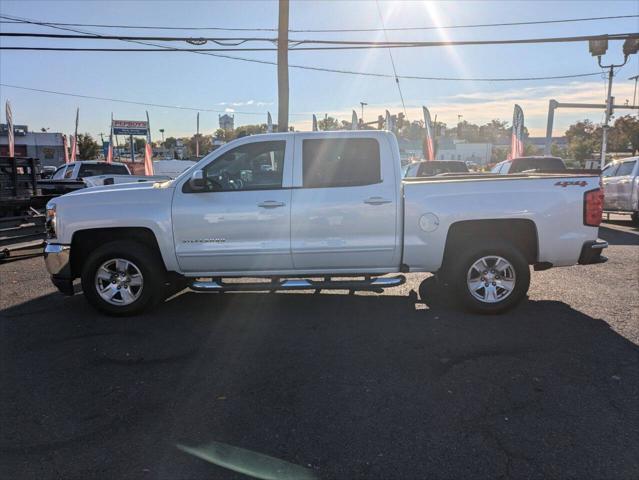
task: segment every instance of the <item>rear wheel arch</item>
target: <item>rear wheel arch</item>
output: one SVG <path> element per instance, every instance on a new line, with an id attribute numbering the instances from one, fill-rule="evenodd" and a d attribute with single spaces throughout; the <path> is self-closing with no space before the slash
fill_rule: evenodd
<path id="1" fill-rule="evenodd" d="M 451 225 L 448 231 L 441 270 L 446 270 L 461 252 L 479 243 L 494 241 L 506 242 L 510 244 L 521 252 L 529 264 L 537 263 L 538 253 L 538 234 L 536 226 L 532 220 L 524 219 L 488 219 L 486 220 L 472 220 L 456 222 Z"/>

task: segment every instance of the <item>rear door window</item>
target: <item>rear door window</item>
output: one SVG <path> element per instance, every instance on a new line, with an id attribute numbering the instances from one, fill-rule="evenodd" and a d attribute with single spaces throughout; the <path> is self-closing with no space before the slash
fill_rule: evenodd
<path id="1" fill-rule="evenodd" d="M 627 176 L 632 174 L 636 161 L 629 161 L 621 163 L 616 173 L 616 176 Z"/>
<path id="2" fill-rule="evenodd" d="M 333 138 L 335 139 L 311 139 L 303 140 L 302 164 L 303 187 L 308 188 L 321 188 L 359 186 L 381 183 L 381 166 L 379 145 L 377 140 L 371 138 L 351 139 Z"/>
<path id="3" fill-rule="evenodd" d="M 617 171 L 619 168 L 620 164 L 611 164 L 607 166 L 606 166 L 602 172 L 602 177 L 611 177 L 615 176 Z"/>

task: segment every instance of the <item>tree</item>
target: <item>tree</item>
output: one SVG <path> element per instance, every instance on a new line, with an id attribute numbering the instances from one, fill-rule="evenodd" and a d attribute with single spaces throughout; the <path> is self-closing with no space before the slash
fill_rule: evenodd
<path id="1" fill-rule="evenodd" d="M 508 122 L 494 119 L 488 123 L 479 127 L 479 136 L 482 141 L 486 143 L 497 143 L 502 140 L 507 139 L 511 134 L 511 130 L 508 126 Z"/>
<path id="2" fill-rule="evenodd" d="M 199 133 L 199 152 L 200 156 L 206 155 L 213 150 L 212 136 L 205 136 Z M 187 153 L 189 157 L 195 157 L 196 151 L 196 142 L 198 138 L 198 133 L 189 139 L 185 139 L 184 143 L 187 147 Z"/>
<path id="3" fill-rule="evenodd" d="M 318 123 L 318 129 L 327 131 L 330 130 L 337 130 L 339 129 L 339 125 L 338 120 L 333 117 L 329 116 L 324 119 L 319 120 Z"/>
<path id="4" fill-rule="evenodd" d="M 174 137 L 169 137 L 165 139 L 164 144 L 165 148 L 170 149 L 175 148 L 177 144 L 177 139 Z"/>
<path id="5" fill-rule="evenodd" d="M 610 151 L 625 152 L 630 150 L 633 155 L 639 150 L 639 119 L 636 118 L 629 115 L 625 115 L 616 119 L 612 128 L 610 129 L 608 139 Z"/>
<path id="6" fill-rule="evenodd" d="M 146 139 L 137 137 L 134 140 L 135 149 L 136 153 L 139 153 L 143 152 L 146 145 Z"/>
<path id="7" fill-rule="evenodd" d="M 563 158 L 565 159 L 566 158 L 568 153 L 566 148 L 558 145 L 556 144 L 552 144 L 551 147 L 551 155 L 557 157 Z"/>
<path id="8" fill-rule="evenodd" d="M 79 134 L 77 139 L 78 151 L 78 155 L 79 159 L 86 160 L 96 159 L 98 157 L 100 150 L 98 143 L 92 138 L 90 134 L 86 133 L 84 134 Z"/>
<path id="9" fill-rule="evenodd" d="M 601 128 L 597 129 L 595 125 L 589 120 L 585 119 L 574 124 L 569 127 L 565 134 L 568 141 L 568 156 L 578 161 L 585 160 L 591 158 L 593 154 L 601 143 Z"/>
<path id="10" fill-rule="evenodd" d="M 524 149 L 523 156 L 532 156 L 539 155 L 540 153 L 539 149 L 534 145 L 529 143 L 525 143 L 524 145 Z"/>

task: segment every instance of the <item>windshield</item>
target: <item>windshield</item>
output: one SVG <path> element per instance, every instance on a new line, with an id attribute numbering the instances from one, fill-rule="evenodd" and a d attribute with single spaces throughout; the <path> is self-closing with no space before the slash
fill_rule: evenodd
<path id="1" fill-rule="evenodd" d="M 419 176 L 423 176 L 436 175 L 444 173 L 464 173 L 468 172 L 468 168 L 464 162 L 448 161 L 443 162 L 423 162 L 420 167 L 419 172 Z"/>
<path id="2" fill-rule="evenodd" d="M 553 157 L 533 157 L 529 158 L 520 158 L 513 160 L 513 164 L 509 172 L 510 173 L 516 173 L 528 170 L 565 170 L 565 164 L 561 158 Z"/>
<path id="3" fill-rule="evenodd" d="M 128 169 L 123 165 L 102 163 L 100 164 L 81 164 L 79 172 L 78 177 L 81 178 L 93 176 L 109 174 L 113 174 L 128 175 L 129 173 Z"/>

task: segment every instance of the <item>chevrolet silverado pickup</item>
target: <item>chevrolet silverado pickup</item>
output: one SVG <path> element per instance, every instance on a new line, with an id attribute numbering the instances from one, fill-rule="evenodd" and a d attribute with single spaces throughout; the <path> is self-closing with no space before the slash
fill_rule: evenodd
<path id="1" fill-rule="evenodd" d="M 238 139 L 209 154 L 176 179 L 159 183 L 133 183 L 81 189 L 50 201 L 47 207 L 48 242 L 45 248 L 45 262 L 54 284 L 65 294 L 74 294 L 73 279 L 80 278 L 84 295 L 93 306 L 111 315 L 131 315 L 159 303 L 185 286 L 197 291 L 220 292 L 234 290 L 315 290 L 332 289 L 377 291 L 403 283 L 405 272 L 432 272 L 466 307 L 481 313 L 503 313 L 526 296 L 530 281 L 530 264 L 537 269 L 604 262 L 601 252 L 608 244 L 597 239 L 603 200 L 599 176 L 574 174 L 456 175 L 402 180 L 398 142 L 392 133 L 375 131 L 258 134 Z"/>

